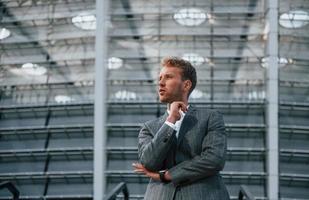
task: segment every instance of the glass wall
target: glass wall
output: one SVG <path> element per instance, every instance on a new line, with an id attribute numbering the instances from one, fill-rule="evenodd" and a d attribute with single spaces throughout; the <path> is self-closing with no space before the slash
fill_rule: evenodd
<path id="1" fill-rule="evenodd" d="M 267 99 L 266 92 L 268 61 L 266 53 L 269 29 L 266 17 L 267 7 L 265 0 L 207 0 L 148 0 L 114 0 L 109 2 L 107 47 L 108 51 L 107 60 L 102 66 L 108 68 L 107 85 L 107 161 L 106 165 L 107 193 L 122 180 L 127 183 L 131 199 L 142 199 L 149 180 L 143 176 L 133 173 L 131 163 L 137 161 L 137 136 L 142 123 L 160 116 L 166 111 L 166 106 L 159 103 L 156 92 L 161 59 L 166 56 L 177 56 L 191 61 L 198 71 L 198 83 L 190 98 L 191 105 L 219 110 L 224 116 L 228 138 L 228 152 L 227 161 L 222 175 L 232 199 L 237 199 L 240 185 L 246 185 L 257 199 L 268 199 L 266 185 L 268 176 L 266 163 L 267 151 L 266 140 L 267 124 L 266 115 Z M 10 180 L 20 189 L 22 199 L 93 199 L 93 155 L 95 60 L 96 0 L 57 0 L 53 1 L 35 0 L 1 0 L 0 6 L 0 182 Z M 308 199 L 308 160 L 309 156 L 308 119 L 309 98 L 308 65 L 309 2 L 305 0 L 279 0 L 279 52 L 278 56 L 279 72 L 279 120 L 280 160 L 279 164 L 280 188 L 279 199 Z M 8 199 L 8 191 L 0 190 L 0 199 Z"/>
<path id="2" fill-rule="evenodd" d="M 308 190 L 309 184 L 309 177 L 308 179 L 309 169 L 308 161 L 309 155 L 309 131 L 308 126 L 309 118 L 309 67 L 309 52 L 308 38 L 309 28 L 309 2 L 300 0 L 296 1 L 282 0 L 279 4 L 279 56 L 281 61 L 281 65 L 279 69 L 279 98 L 280 102 L 279 111 L 280 160 L 280 197 L 287 199 L 305 199 L 309 198 L 309 194 Z"/>
<path id="3" fill-rule="evenodd" d="M 164 114 L 166 107 L 158 103 L 158 98 L 156 92 L 161 59 L 166 56 L 177 56 L 191 61 L 197 69 L 198 79 L 197 87 L 190 97 L 190 103 L 200 107 L 206 107 L 216 109 L 223 113 L 226 124 L 228 137 L 228 160 L 222 174 L 230 192 L 232 198 L 236 199 L 241 184 L 247 185 L 255 196 L 263 200 L 267 195 L 265 190 L 266 178 L 265 155 L 265 75 L 267 62 L 264 51 L 266 45 L 265 34 L 265 14 L 264 1 L 206 1 L 202 0 L 188 1 L 178 1 L 174 0 L 164 1 L 128 1 L 116 0 L 111 2 L 111 20 L 109 30 L 109 91 L 108 136 L 107 191 L 111 191 L 114 186 L 121 181 L 127 182 L 131 197 L 137 199 L 142 198 L 149 180 L 132 172 L 131 163 L 137 160 L 136 152 L 137 148 L 137 136 L 140 124 Z"/>
<path id="4" fill-rule="evenodd" d="M 92 192 L 93 160 L 92 162 L 93 139 L 94 64 L 95 56 L 95 1 L 36 1 L 32 0 L 20 1 L 8 1 L 0 1 L 0 65 L 0 105 L 1 109 L 0 130 L 0 181 L 11 181 L 20 189 L 21 199 L 45 199 L 92 198 Z M 4 199 L 10 195 L 7 190 L 0 190 L 0 196 Z"/>

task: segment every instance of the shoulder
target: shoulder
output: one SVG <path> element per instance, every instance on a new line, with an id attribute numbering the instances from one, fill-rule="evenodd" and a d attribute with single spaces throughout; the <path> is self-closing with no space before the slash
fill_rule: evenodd
<path id="1" fill-rule="evenodd" d="M 152 126 L 159 123 L 163 121 L 164 123 L 165 119 L 163 118 L 166 118 L 165 114 L 161 116 L 151 120 L 149 120 L 143 123 L 148 126 Z"/>
<path id="2" fill-rule="evenodd" d="M 208 116 L 208 117 L 216 115 L 222 115 L 221 111 L 214 109 L 207 108 L 203 107 L 198 107 L 194 106 L 194 110 L 195 109 L 197 114 L 200 115 Z"/>
<path id="3" fill-rule="evenodd" d="M 203 107 L 195 107 L 195 115 L 198 120 L 204 120 L 202 121 L 207 122 L 213 120 L 221 120 L 223 119 L 223 115 L 221 111 L 214 109 L 207 108 Z"/>
<path id="4" fill-rule="evenodd" d="M 166 116 L 164 115 L 162 115 L 162 116 L 148 121 L 144 122 L 143 127 L 151 130 L 155 130 L 162 126 L 162 125 L 165 121 Z"/>

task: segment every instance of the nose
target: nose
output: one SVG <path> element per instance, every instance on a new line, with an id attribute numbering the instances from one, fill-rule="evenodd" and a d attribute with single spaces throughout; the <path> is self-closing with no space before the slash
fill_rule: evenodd
<path id="1" fill-rule="evenodd" d="M 159 86 L 162 87 L 165 85 L 165 82 L 163 78 L 159 80 Z"/>

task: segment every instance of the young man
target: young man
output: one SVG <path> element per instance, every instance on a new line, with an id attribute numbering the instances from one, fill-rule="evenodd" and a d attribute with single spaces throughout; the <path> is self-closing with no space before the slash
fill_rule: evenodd
<path id="1" fill-rule="evenodd" d="M 207 109 L 201 109 L 188 104 L 188 98 L 195 87 L 197 80 L 195 68 L 187 61 L 176 57 L 168 57 L 162 60 L 162 67 L 159 77 L 158 93 L 161 102 L 167 104 L 168 111 L 159 118 L 145 123 L 140 132 L 138 138 L 138 154 L 140 163 L 133 163 L 135 173 L 141 173 L 151 178 L 145 196 L 145 200 L 176 200 L 180 199 L 187 200 L 224 200 L 229 199 L 229 195 L 219 173 L 224 167 L 226 151 L 226 137 L 224 123 L 223 119 L 220 113 Z"/>

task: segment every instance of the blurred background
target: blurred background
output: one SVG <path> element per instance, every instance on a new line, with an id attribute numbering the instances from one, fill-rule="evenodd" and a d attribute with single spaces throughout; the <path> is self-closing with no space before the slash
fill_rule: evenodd
<path id="1" fill-rule="evenodd" d="M 108 51 L 103 56 L 95 53 L 96 32 L 97 20 L 95 0 L 1 0 L 0 5 L 0 182 L 10 181 L 19 189 L 21 199 L 93 199 L 94 154 L 94 118 L 95 86 L 95 62 L 100 55 L 105 59 L 100 65 L 107 70 L 106 91 L 106 193 L 110 191 L 120 182 L 126 182 L 131 199 L 142 199 L 149 179 L 133 173 L 131 163 L 137 161 L 137 136 L 142 123 L 162 115 L 167 107 L 159 103 L 156 91 L 157 76 L 160 68 L 160 61 L 165 56 L 178 56 L 190 61 L 196 67 L 198 74 L 198 85 L 190 97 L 191 105 L 216 109 L 223 113 L 228 137 L 228 148 L 227 161 L 222 175 L 232 199 L 237 199 L 240 185 L 246 185 L 256 199 L 309 199 L 309 23 L 309 0 L 282 0 L 269 2 L 265 0 L 147 0 L 105 0 L 108 12 L 100 14 L 108 20 L 103 27 L 107 32 L 103 45 Z M 11 199 L 11 194 L 6 190 L 0 190 L 0 199 Z M 117 199 L 122 199 L 123 195 L 119 194 Z"/>

